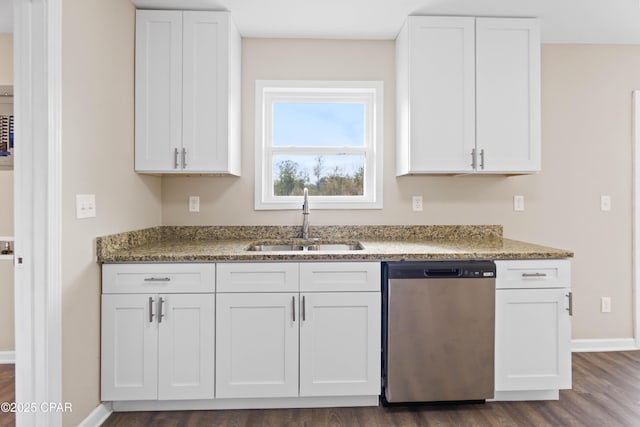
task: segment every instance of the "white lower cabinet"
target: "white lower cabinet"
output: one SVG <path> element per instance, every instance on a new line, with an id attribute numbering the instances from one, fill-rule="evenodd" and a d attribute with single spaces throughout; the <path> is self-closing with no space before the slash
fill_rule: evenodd
<path id="1" fill-rule="evenodd" d="M 380 294 L 373 292 L 342 292 L 340 293 L 302 293 L 302 303 L 300 330 L 300 396 L 335 396 L 380 394 Z"/>
<path id="2" fill-rule="evenodd" d="M 102 357 L 101 361 L 102 385 L 101 396 L 102 400 L 138 400 L 157 399 L 158 360 L 157 356 L 158 346 L 158 329 L 157 324 L 148 320 L 149 305 L 151 296 L 143 295 L 116 295 L 102 295 Z"/>
<path id="3" fill-rule="evenodd" d="M 214 398 L 214 377 L 215 339 L 214 335 L 215 315 L 215 294 L 173 294 L 158 296 L 166 303 L 163 311 L 164 319 L 159 325 L 158 360 L 158 399 L 165 400 Z"/>
<path id="4" fill-rule="evenodd" d="M 567 260 L 535 261 L 496 261 L 497 268 L 495 358 L 495 380 L 496 400 L 502 397 L 509 398 L 509 392 L 554 391 L 571 388 L 571 315 L 570 266 Z M 521 394 L 522 398 L 536 398 L 532 395 Z"/>
<path id="5" fill-rule="evenodd" d="M 217 398 L 271 397 L 292 397 L 298 395 L 298 319 L 293 317 L 294 306 L 297 305 L 297 294 L 289 293 L 230 293 L 217 295 L 217 348 L 216 367 L 217 373 Z"/>
<path id="6" fill-rule="evenodd" d="M 190 266 L 167 267 L 167 272 L 160 266 L 136 265 L 103 265 L 102 325 L 101 398 L 106 401 L 210 399 L 214 398 L 215 318 L 215 305 L 214 282 L 210 282 L 211 293 L 170 293 L 183 288 L 185 269 L 192 280 L 194 275 L 200 277 L 213 277 L 213 264 L 194 264 Z M 123 288 L 122 283 L 111 279 L 115 277 L 123 277 L 122 272 L 131 279 L 129 288 Z M 141 293 L 145 290 L 156 291 L 161 288 L 166 293 Z M 108 293 L 116 289 L 130 293 Z M 155 267 L 161 274 L 153 273 Z M 200 283 L 198 287 L 206 286 Z"/>
<path id="7" fill-rule="evenodd" d="M 233 289 L 234 293 L 217 293 L 217 316 L 216 398 L 310 397 L 331 396 L 377 396 L 380 391 L 380 263 L 349 263 L 290 263 L 268 264 L 250 263 L 218 264 L 217 277 L 220 289 Z M 280 271 L 278 283 L 268 280 L 263 285 L 264 292 L 255 292 L 263 269 Z M 242 283 L 238 282 L 232 287 L 224 283 L 225 278 L 243 276 Z M 300 278 L 311 278 L 316 279 L 303 282 Z"/>

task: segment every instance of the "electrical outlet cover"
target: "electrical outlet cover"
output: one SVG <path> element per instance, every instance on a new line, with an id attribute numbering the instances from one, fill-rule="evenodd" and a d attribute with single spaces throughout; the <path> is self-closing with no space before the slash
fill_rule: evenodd
<path id="1" fill-rule="evenodd" d="M 423 201 L 422 196 L 413 196 L 412 201 L 412 208 L 414 212 L 423 211 Z"/>
<path id="2" fill-rule="evenodd" d="M 513 199 L 514 205 L 514 211 L 523 211 L 525 210 L 524 197 L 523 195 L 514 195 L 514 201 Z"/>
<path id="3" fill-rule="evenodd" d="M 199 196 L 190 196 L 189 199 L 189 212 L 199 212 L 200 210 L 200 200 Z"/>

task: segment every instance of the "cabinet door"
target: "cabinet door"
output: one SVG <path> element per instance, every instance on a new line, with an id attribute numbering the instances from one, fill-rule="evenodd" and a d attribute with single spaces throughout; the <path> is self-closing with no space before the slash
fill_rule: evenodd
<path id="1" fill-rule="evenodd" d="M 381 297 L 379 292 L 346 292 L 342 293 L 302 293 L 304 300 L 301 310 L 300 337 L 300 396 L 311 396 L 379 395 L 380 388 L 381 333 L 380 329 Z"/>
<path id="2" fill-rule="evenodd" d="M 408 17 L 408 74 L 409 78 L 407 90 L 409 114 L 409 137 L 410 141 L 407 154 L 410 172 L 418 173 L 423 172 L 466 172 L 474 170 L 472 152 L 475 147 L 475 95 L 474 18 L 464 17 Z"/>
<path id="3" fill-rule="evenodd" d="M 568 289 L 521 289 L 517 290 L 496 290 L 496 320 L 495 387 L 496 391 L 541 390 L 553 390 L 571 388 L 570 318 L 568 311 Z"/>
<path id="4" fill-rule="evenodd" d="M 216 398 L 271 397 L 291 397 L 298 396 L 298 334 L 299 314 L 297 293 L 245 293 L 243 294 L 218 294 L 216 304 L 217 315 L 216 354 Z"/>
<path id="5" fill-rule="evenodd" d="M 113 294 L 102 296 L 101 373 L 101 400 L 106 401 L 131 400 L 149 400 L 157 398 L 157 360 L 158 332 L 155 314 L 155 305 L 158 300 L 157 296 L 134 294 Z"/>
<path id="6" fill-rule="evenodd" d="M 161 294 L 158 298 L 163 311 L 159 312 L 159 343 L 158 398 L 162 400 L 193 399 L 210 399 L 214 398 L 215 336 L 215 294 Z"/>
<path id="7" fill-rule="evenodd" d="M 540 170 L 541 145 L 540 96 L 540 46 L 539 23 L 534 19 L 476 18 L 476 47 L 477 131 L 476 138 L 477 148 L 483 155 L 479 161 L 479 172 L 528 172 Z"/>
<path id="8" fill-rule="evenodd" d="M 228 25 L 227 15 L 216 12 L 196 11 L 184 11 L 183 54 L 183 148 L 185 172 L 222 172 L 227 170 L 227 101 Z"/>
<path id="9" fill-rule="evenodd" d="M 135 170 L 139 172 L 177 172 L 180 167 L 180 161 L 176 162 L 176 150 L 181 151 L 182 145 L 182 11 L 166 11 L 138 10 L 136 14 L 135 97 Z"/>

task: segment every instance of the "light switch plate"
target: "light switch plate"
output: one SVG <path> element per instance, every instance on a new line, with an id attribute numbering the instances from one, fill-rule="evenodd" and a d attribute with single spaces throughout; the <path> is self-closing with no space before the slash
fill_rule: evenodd
<path id="1" fill-rule="evenodd" d="M 606 212 L 611 211 L 611 196 L 607 195 L 601 195 L 601 211 Z"/>
<path id="2" fill-rule="evenodd" d="M 94 194 L 76 194 L 76 219 L 82 219 L 96 217 L 96 199 Z"/>

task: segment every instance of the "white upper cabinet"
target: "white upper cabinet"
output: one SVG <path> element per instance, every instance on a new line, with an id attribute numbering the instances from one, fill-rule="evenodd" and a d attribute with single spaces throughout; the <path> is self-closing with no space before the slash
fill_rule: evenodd
<path id="1" fill-rule="evenodd" d="M 136 16 L 136 100 L 135 167 L 137 172 L 158 173 L 224 173 L 240 175 L 240 117 L 241 39 L 228 13 L 205 11 L 176 11 L 138 10 Z"/>
<path id="2" fill-rule="evenodd" d="M 174 169 L 172 153 L 181 149 L 182 129 L 182 97 L 181 93 L 182 81 L 182 11 L 148 11 L 137 11 L 136 17 L 135 122 L 135 166 L 137 171 L 166 171 Z"/>
<path id="3" fill-rule="evenodd" d="M 483 156 L 483 171 L 502 172 L 532 172 L 539 171 L 541 167 L 540 72 L 540 45 L 539 22 L 533 19 L 476 18 L 476 138 L 477 148 Z"/>
<path id="4" fill-rule="evenodd" d="M 534 19 L 410 16 L 396 39 L 397 141 L 397 175 L 428 173 L 525 173 L 540 171 L 540 57 L 538 21 Z"/>
<path id="5" fill-rule="evenodd" d="M 414 17 L 409 17 L 396 42 L 397 51 L 398 141 L 397 170 L 399 175 L 409 173 L 419 173 L 473 171 L 471 154 L 475 146 L 475 125 L 474 18 Z"/>

